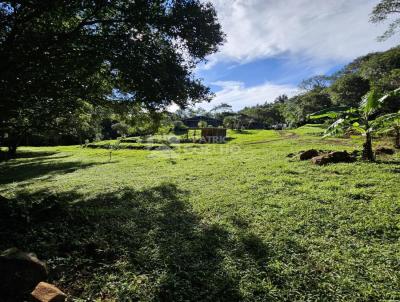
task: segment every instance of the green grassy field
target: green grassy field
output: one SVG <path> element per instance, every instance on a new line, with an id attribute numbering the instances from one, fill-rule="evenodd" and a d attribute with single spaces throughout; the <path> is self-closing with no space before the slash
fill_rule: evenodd
<path id="1" fill-rule="evenodd" d="M 109 151 L 101 149 L 87 149 L 76 146 L 62 147 L 20 148 L 20 158 L 0 164 L 0 194 L 9 199 L 9 203 L 3 205 L 0 226 L 0 249 L 15 247 L 34 252 L 49 264 L 50 280 L 70 295 L 72 301 L 400 301 L 400 153 L 389 157 L 379 157 L 377 163 L 361 162 L 320 166 L 288 158 L 287 154 L 313 148 L 328 150 L 349 150 L 360 149 L 362 138 L 321 140 L 317 135 L 322 129 L 310 126 L 291 131 L 248 130 L 244 133 L 230 132 L 231 141 L 222 145 L 179 145 L 169 151 L 123 150 L 114 151 L 110 162 Z"/>

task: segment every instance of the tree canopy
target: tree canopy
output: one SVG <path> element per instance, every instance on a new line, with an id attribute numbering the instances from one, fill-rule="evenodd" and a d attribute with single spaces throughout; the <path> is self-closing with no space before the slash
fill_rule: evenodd
<path id="1" fill-rule="evenodd" d="M 183 107 L 193 103 L 209 100 L 212 94 L 193 74 L 193 67 L 208 55 L 215 52 L 224 39 L 213 5 L 199 0 L 160 0 L 156 1 L 102 0 L 76 1 L 44 0 L 28 1 L 0 1 L 0 116 L 1 134 L 16 139 L 25 131 L 53 126 L 56 117 L 68 115 L 81 106 L 82 100 L 95 104 L 113 103 L 129 103 L 149 111 L 162 110 L 173 103 Z"/>

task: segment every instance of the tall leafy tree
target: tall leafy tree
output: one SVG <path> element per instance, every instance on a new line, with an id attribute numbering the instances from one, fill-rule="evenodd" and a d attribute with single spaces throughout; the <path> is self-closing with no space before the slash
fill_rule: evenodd
<path id="1" fill-rule="evenodd" d="M 370 86 L 369 81 L 354 73 L 345 74 L 337 79 L 331 86 L 329 90 L 332 97 L 332 101 L 335 105 L 348 106 L 355 107 L 359 105 L 359 100 L 370 90 Z"/>
<path id="2" fill-rule="evenodd" d="M 232 108 L 232 106 L 226 103 L 221 103 L 221 104 L 214 106 L 210 111 L 210 112 L 214 118 L 218 119 L 223 121 L 224 117 L 232 114 L 233 113 Z"/>
<path id="3" fill-rule="evenodd" d="M 232 129 L 238 129 L 240 124 L 240 122 L 236 116 L 226 116 L 223 121 L 223 122 L 224 127 L 234 130 Z"/>
<path id="4" fill-rule="evenodd" d="M 299 84 L 299 88 L 307 91 L 311 91 L 317 89 L 323 89 L 328 87 L 331 81 L 331 77 L 324 75 L 317 75 L 310 78 L 304 80 Z"/>
<path id="5" fill-rule="evenodd" d="M 282 104 L 286 102 L 289 98 L 286 94 L 283 94 L 279 96 L 274 100 L 275 105 L 276 104 Z"/>
<path id="6" fill-rule="evenodd" d="M 194 77 L 193 70 L 195 65 L 217 49 L 224 39 L 214 7 L 209 3 L 198 0 L 112 0 L 63 1 L 59 0 L 0 1 L 0 137 L 7 141 L 11 154 L 15 152 L 16 147 L 24 132 L 53 126 L 56 117 L 62 116 L 78 108 L 83 100 L 96 104 L 113 101 L 135 104 L 149 111 L 159 111 L 174 103 L 182 107 L 198 101 L 208 101 L 211 96 L 210 90 Z"/>
<path id="7" fill-rule="evenodd" d="M 300 95 L 294 97 L 287 101 L 283 109 L 283 115 L 288 123 L 292 126 L 296 126 L 304 124 L 308 121 L 308 116 L 314 112 L 326 109 L 332 107 L 332 102 L 329 94 L 324 90 L 318 88 Z"/>
<path id="8" fill-rule="evenodd" d="M 400 68 L 400 47 L 395 47 L 390 50 L 372 55 L 366 60 L 362 63 L 359 69 L 359 74 L 364 78 L 370 80 L 371 84 L 374 86 L 384 77 L 389 74 L 392 70 Z"/>
<path id="9" fill-rule="evenodd" d="M 385 40 L 394 35 L 398 30 L 400 26 L 400 0 L 383 0 L 375 6 L 370 17 L 370 21 L 374 23 L 380 23 L 386 21 L 390 18 L 391 22 L 388 28 L 385 33 L 378 38 L 380 40 Z"/>

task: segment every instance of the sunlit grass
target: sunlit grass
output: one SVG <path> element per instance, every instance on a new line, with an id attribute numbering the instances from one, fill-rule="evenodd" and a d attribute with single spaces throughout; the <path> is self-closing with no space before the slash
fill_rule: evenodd
<path id="1" fill-rule="evenodd" d="M 33 216 L 26 232 L 14 227 L 2 233 L 0 245 L 3 249 L 16 245 L 33 252 L 50 263 L 51 280 L 75 297 L 104 301 L 207 301 L 378 301 L 399 299 L 400 219 L 400 156 L 380 157 L 378 163 L 359 162 L 321 167 L 287 158 L 287 154 L 311 148 L 330 150 L 360 150 L 360 139 L 322 139 L 315 134 L 322 132 L 320 128 L 307 126 L 297 130 L 281 132 L 265 130 L 229 131 L 230 140 L 224 145 L 182 145 L 170 151 L 115 150 L 110 161 L 108 150 L 77 147 L 20 148 L 28 156 L 0 164 L 0 194 L 23 204 L 38 203 L 49 198 L 63 205 L 36 221 Z"/>

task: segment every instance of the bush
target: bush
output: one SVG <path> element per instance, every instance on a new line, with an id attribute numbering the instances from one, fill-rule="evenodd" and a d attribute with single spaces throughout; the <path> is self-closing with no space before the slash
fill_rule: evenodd
<path id="1" fill-rule="evenodd" d="M 201 128 L 206 128 L 208 125 L 206 121 L 205 121 L 202 120 L 198 122 L 198 127 Z"/>
<path id="2" fill-rule="evenodd" d="M 179 134 L 186 133 L 188 131 L 188 127 L 181 121 L 174 121 L 173 124 L 173 131 L 175 134 Z"/>

